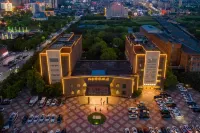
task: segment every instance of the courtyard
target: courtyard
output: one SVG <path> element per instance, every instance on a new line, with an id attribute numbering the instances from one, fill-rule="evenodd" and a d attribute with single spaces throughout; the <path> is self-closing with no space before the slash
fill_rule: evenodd
<path id="1" fill-rule="evenodd" d="M 85 104 L 81 104 L 79 97 L 76 97 L 67 99 L 65 104 L 61 106 L 57 107 L 58 106 L 51 107 L 45 106 L 42 108 L 40 108 L 36 105 L 30 108 L 26 103 L 24 99 L 26 99 L 30 96 L 29 92 L 25 90 L 26 91 L 21 92 L 17 98 L 13 99 L 11 104 L 4 106 L 5 110 L 4 113 L 5 121 L 8 120 L 10 113 L 14 112 L 18 112 L 18 118 L 14 126 L 21 128 L 23 133 L 29 133 L 32 131 L 36 131 L 41 132 L 47 129 L 47 131 L 66 128 L 68 132 L 73 133 L 94 133 L 94 132 L 98 133 L 102 132 L 103 133 L 119 133 L 123 132 L 126 127 L 130 128 L 133 127 L 159 127 L 166 126 L 164 127 L 170 126 L 168 127 L 175 126 L 179 126 L 184 124 L 188 124 L 192 122 L 197 122 L 195 123 L 200 124 L 200 113 L 193 113 L 191 109 L 189 109 L 184 101 L 180 92 L 178 89 L 172 91 L 170 90 L 166 92 L 170 94 L 180 110 L 184 118 L 178 120 L 174 118 L 168 120 L 164 120 L 161 116 L 157 105 L 153 98 L 156 95 L 160 93 L 158 90 L 150 89 L 144 89 L 142 94 L 140 98 L 134 99 L 130 99 L 118 97 L 109 98 L 118 102 L 115 104 L 97 105 L 93 104 L 91 105 Z M 41 115 L 42 114 L 54 114 L 59 115 L 60 113 L 63 117 L 63 120 L 61 124 L 53 123 L 36 123 L 26 124 L 22 125 L 21 123 L 22 119 L 25 114 Z M 139 119 L 135 120 L 129 120 L 128 115 L 128 107 L 136 106 L 137 101 L 143 101 L 150 110 L 150 119 L 144 120 Z M 101 125 L 93 125 L 88 122 L 88 115 L 95 112 L 95 111 L 100 112 L 106 116 L 106 121 Z M 200 105 L 200 97 L 199 93 L 192 89 L 188 90 L 192 95 L 194 100 Z"/>

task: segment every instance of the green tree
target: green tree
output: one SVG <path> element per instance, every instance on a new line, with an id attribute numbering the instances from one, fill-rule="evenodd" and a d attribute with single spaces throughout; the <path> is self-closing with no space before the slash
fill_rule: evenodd
<path id="1" fill-rule="evenodd" d="M 164 87 L 167 88 L 171 87 L 176 85 L 178 81 L 177 78 L 173 73 L 171 69 L 168 69 L 166 75 L 166 79 L 164 83 Z"/>
<path id="2" fill-rule="evenodd" d="M 45 83 L 40 74 L 38 73 L 35 74 L 36 78 L 34 79 L 36 79 L 35 84 L 37 94 L 38 93 L 42 93 L 44 91 L 45 87 Z"/>
<path id="3" fill-rule="evenodd" d="M 123 40 L 119 38 L 114 38 L 112 43 L 113 45 L 113 47 L 118 47 L 116 48 L 123 47 Z"/>
<path id="4" fill-rule="evenodd" d="M 26 77 L 27 75 L 27 87 L 30 89 L 34 89 L 35 85 L 35 75 L 33 70 L 28 70 L 27 73 Z"/>
<path id="5" fill-rule="evenodd" d="M 100 58 L 102 60 L 116 60 L 117 59 L 117 55 L 114 50 L 115 49 L 109 48 L 107 48 L 103 50 L 101 55 Z"/>
<path id="6" fill-rule="evenodd" d="M 103 38 L 106 34 L 106 32 L 104 31 L 100 31 L 97 36 L 100 38 Z"/>

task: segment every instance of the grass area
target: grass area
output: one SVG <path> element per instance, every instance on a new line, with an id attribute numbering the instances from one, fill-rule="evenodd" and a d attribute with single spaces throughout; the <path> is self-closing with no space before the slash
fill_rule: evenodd
<path id="1" fill-rule="evenodd" d="M 91 124 L 95 125 L 99 125 L 103 124 L 106 120 L 105 114 L 104 116 L 102 113 L 94 112 L 96 113 L 93 113 L 88 116 L 88 120 Z M 98 117 L 101 119 L 95 119 L 96 116 L 96 118 Z"/>

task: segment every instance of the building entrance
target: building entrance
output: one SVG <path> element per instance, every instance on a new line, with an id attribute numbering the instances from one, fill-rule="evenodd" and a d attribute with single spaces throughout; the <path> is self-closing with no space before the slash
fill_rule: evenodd
<path id="1" fill-rule="evenodd" d="M 108 104 L 108 97 L 106 96 L 92 96 L 88 97 L 89 99 L 88 98 L 89 102 L 88 100 L 89 104 L 98 105 L 104 105 Z"/>

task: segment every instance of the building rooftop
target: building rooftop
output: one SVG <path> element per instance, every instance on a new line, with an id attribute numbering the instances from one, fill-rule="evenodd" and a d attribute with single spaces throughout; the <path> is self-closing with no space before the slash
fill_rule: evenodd
<path id="1" fill-rule="evenodd" d="M 150 25 L 142 25 L 144 26 L 140 26 L 149 33 L 162 33 L 162 31 L 154 26 Z"/>
<path id="2" fill-rule="evenodd" d="M 130 41 L 135 45 L 134 48 L 134 49 L 137 54 L 141 54 L 145 53 L 145 49 L 147 51 L 160 51 L 156 45 L 152 42 L 142 34 L 138 32 L 137 33 L 129 34 L 131 35 L 127 36 Z"/>
<path id="3" fill-rule="evenodd" d="M 58 38 L 49 48 L 50 49 L 59 49 L 63 47 L 71 47 L 72 46 L 74 42 L 76 42 L 78 38 L 80 38 L 81 35 L 75 35 L 72 33 L 68 33 L 70 34 L 65 34 Z"/>
<path id="4" fill-rule="evenodd" d="M 125 60 L 120 61 L 105 61 L 97 60 L 99 61 L 93 60 L 90 61 L 86 60 L 82 60 L 77 62 L 73 71 L 72 76 L 88 75 L 92 75 L 94 74 L 94 70 L 98 70 L 105 71 L 103 72 L 107 75 L 119 75 L 117 76 L 124 75 L 131 75 L 132 73 L 131 66 L 129 62 Z"/>
<path id="5" fill-rule="evenodd" d="M 167 20 L 161 18 L 157 18 L 157 20 L 163 27 L 166 32 L 172 39 L 176 39 L 176 41 L 181 44 L 182 44 L 184 52 L 185 51 L 191 51 L 188 53 L 192 53 L 193 50 L 194 54 L 196 53 L 200 53 L 200 44 L 199 40 L 198 40 L 194 37 L 176 25 L 168 22 Z M 191 50 L 186 50 L 186 49 L 190 49 Z"/>

